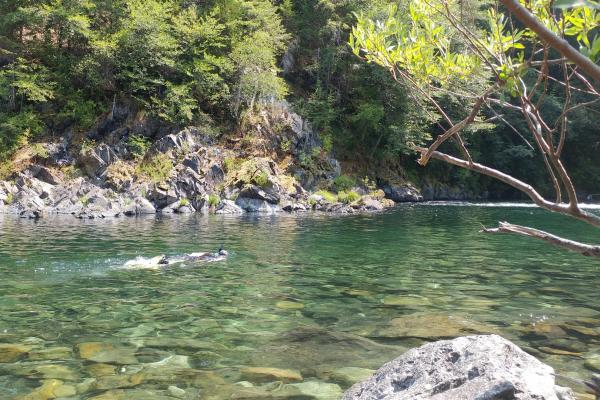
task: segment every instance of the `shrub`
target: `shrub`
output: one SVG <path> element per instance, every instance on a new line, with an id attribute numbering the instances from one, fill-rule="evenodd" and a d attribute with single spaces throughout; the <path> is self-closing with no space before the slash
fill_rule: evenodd
<path id="1" fill-rule="evenodd" d="M 39 115 L 33 111 L 24 111 L 18 114 L 4 114 L 0 113 L 0 159 L 9 157 L 18 148 L 27 144 L 29 139 L 34 137 L 42 133 L 44 129 L 44 125 Z"/>
<path id="2" fill-rule="evenodd" d="M 121 160 L 119 160 L 111 164 L 110 164 L 106 170 L 106 181 L 111 184 L 112 184 L 114 188 L 121 189 L 128 181 L 132 181 L 135 170 L 133 166 Z"/>
<path id="3" fill-rule="evenodd" d="M 147 151 L 150 146 L 150 141 L 143 136 L 139 135 L 130 135 L 127 141 L 127 147 L 133 156 L 134 159 L 140 159 L 145 156 Z"/>
<path id="4" fill-rule="evenodd" d="M 215 207 L 219 204 L 220 200 L 220 199 L 217 195 L 213 194 L 210 194 L 208 198 L 208 203 L 210 207 Z"/>
<path id="5" fill-rule="evenodd" d="M 361 200 L 361 195 L 358 193 L 354 191 L 350 191 L 349 193 L 348 191 L 347 197 L 348 203 L 352 203 L 358 201 L 360 198 Z"/>
<path id="6" fill-rule="evenodd" d="M 83 155 L 89 154 L 94 148 L 96 145 L 95 141 L 85 138 L 81 143 L 80 154 Z"/>
<path id="7" fill-rule="evenodd" d="M 8 161 L 4 161 L 0 162 L 0 180 L 6 180 L 14 171 L 14 166 L 12 160 L 6 160 Z"/>
<path id="8" fill-rule="evenodd" d="M 337 198 L 339 202 L 347 204 L 348 203 L 349 203 L 348 197 L 348 193 L 344 191 L 339 191 L 337 194 Z"/>
<path id="9" fill-rule="evenodd" d="M 12 204 L 14 200 L 14 194 L 12 193 L 8 193 L 6 198 L 5 200 L 5 204 L 8 205 Z"/>
<path id="10" fill-rule="evenodd" d="M 324 200 L 331 203 L 335 203 L 338 201 L 338 197 L 334 193 L 324 190 L 320 190 L 315 193 L 315 194 L 323 197 Z"/>
<path id="11" fill-rule="evenodd" d="M 379 189 L 378 190 L 374 190 L 369 193 L 369 197 L 370 196 L 375 199 L 380 200 L 384 199 L 385 197 L 385 193 L 383 190 Z"/>
<path id="12" fill-rule="evenodd" d="M 260 171 L 259 173 L 254 176 L 253 177 L 253 182 L 260 187 L 266 187 L 269 182 L 269 177 L 267 173 L 263 171 Z"/>
<path id="13" fill-rule="evenodd" d="M 155 183 L 159 183 L 165 181 L 170 175 L 173 169 L 173 164 L 169 156 L 163 153 L 159 153 L 149 158 L 146 158 L 138 165 L 137 170 L 138 174 L 143 176 Z"/>
<path id="14" fill-rule="evenodd" d="M 280 143 L 280 148 L 282 152 L 287 153 L 290 151 L 292 143 L 291 140 L 287 139 L 283 139 Z"/>
<path id="15" fill-rule="evenodd" d="M 347 175 L 340 175 L 334 179 L 333 183 L 336 190 L 337 191 L 347 191 L 352 188 L 355 184 L 355 179 Z"/>
<path id="16" fill-rule="evenodd" d="M 180 201 L 179 205 L 183 207 L 188 206 L 190 203 L 188 199 L 186 198 L 182 198 Z"/>
<path id="17" fill-rule="evenodd" d="M 225 158 L 224 161 L 224 169 L 226 173 L 229 173 L 237 171 L 242 167 L 240 166 L 244 163 L 244 159 L 240 158 Z"/>
<path id="18" fill-rule="evenodd" d="M 43 144 L 39 143 L 36 143 L 31 146 L 32 155 L 35 157 L 38 157 L 42 159 L 47 159 L 49 156 L 48 150 L 45 148 Z"/>
<path id="19" fill-rule="evenodd" d="M 365 176 L 362 180 L 362 184 L 371 191 L 375 191 L 377 187 L 374 181 L 367 176 Z"/>
<path id="20" fill-rule="evenodd" d="M 66 165 L 61 167 L 61 171 L 62 171 L 66 179 L 70 180 L 75 179 L 84 175 L 82 171 L 80 169 L 73 165 Z"/>

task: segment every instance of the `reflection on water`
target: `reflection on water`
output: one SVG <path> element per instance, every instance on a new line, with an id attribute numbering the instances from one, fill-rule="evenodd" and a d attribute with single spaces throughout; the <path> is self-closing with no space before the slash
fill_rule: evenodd
<path id="1" fill-rule="evenodd" d="M 272 381 L 298 381 L 298 376 L 283 376 L 247 367 L 268 367 L 292 370 L 333 398 L 360 375 L 424 341 L 478 332 L 498 332 L 555 368 L 562 375 L 587 380 L 600 359 L 600 306 L 598 298 L 600 267 L 598 261 L 548 247 L 540 242 L 507 235 L 484 235 L 476 232 L 482 225 L 492 226 L 499 220 L 528 224 L 588 242 L 600 242 L 599 234 L 584 224 L 532 208 L 428 205 L 404 206 L 381 214 L 349 216 L 304 215 L 254 216 L 190 216 L 82 221 L 67 217 L 28 221 L 0 215 L 0 388 L 10 398 L 52 384 L 64 397 L 113 399 L 121 389 L 129 397 L 175 396 L 175 389 L 184 389 L 183 398 L 228 398 L 239 391 L 272 390 Z M 127 260 L 164 254 L 175 256 L 197 251 L 216 251 L 222 244 L 231 254 L 227 260 L 208 264 L 192 263 L 153 270 L 127 270 L 121 268 Z M 281 391 L 305 390 L 292 384 L 277 388 Z"/>

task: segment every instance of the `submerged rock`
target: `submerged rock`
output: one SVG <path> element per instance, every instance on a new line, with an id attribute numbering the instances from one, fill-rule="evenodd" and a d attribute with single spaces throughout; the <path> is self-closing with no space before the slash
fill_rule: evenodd
<path id="1" fill-rule="evenodd" d="M 346 387 L 369 378 L 376 372 L 370 369 L 354 367 L 342 367 L 335 370 L 331 372 L 330 377 L 332 381 L 340 383 Z"/>
<path id="2" fill-rule="evenodd" d="M 342 395 L 342 389 L 337 384 L 327 383 L 319 381 L 309 381 L 301 383 L 289 384 L 284 385 L 279 391 L 275 392 L 275 398 L 303 399 L 328 400 L 338 400 Z"/>
<path id="3" fill-rule="evenodd" d="M 368 336 L 394 338 L 412 337 L 428 339 L 441 338 L 451 338 L 470 333 L 492 333 L 494 329 L 486 325 L 464 318 L 466 317 L 436 313 L 415 313 L 392 319 L 387 327 L 377 330 Z"/>
<path id="4" fill-rule="evenodd" d="M 148 390 L 138 389 L 130 390 L 119 389 L 115 390 L 111 390 L 96 396 L 88 398 L 91 400 L 173 400 L 173 397 L 171 396 L 155 390 Z"/>
<path id="5" fill-rule="evenodd" d="M 126 364 L 136 364 L 138 361 L 134 354 L 135 354 L 135 348 L 124 346 L 116 346 L 110 343 L 100 342 L 87 342 L 85 343 L 81 343 L 77 345 L 80 357 L 88 360 L 103 363 Z"/>
<path id="6" fill-rule="evenodd" d="M 584 366 L 588 369 L 595 372 L 599 372 L 600 374 L 600 354 L 596 354 L 589 356 L 585 357 L 585 359 Z"/>
<path id="7" fill-rule="evenodd" d="M 389 359 L 389 354 L 399 354 L 406 349 L 402 347 L 381 344 L 372 340 L 352 334 L 323 329 L 316 327 L 307 326 L 298 328 L 277 336 L 261 347 L 253 355 L 251 361 L 253 365 L 267 365 L 281 367 L 292 365 L 302 373 L 313 374 L 316 366 L 349 365 L 357 367 L 372 368 L 380 365 Z"/>
<path id="8" fill-rule="evenodd" d="M 62 381 L 55 379 L 48 379 L 50 380 L 45 380 L 41 386 L 30 393 L 26 395 L 17 397 L 15 400 L 46 400 L 73 396 L 77 394 L 77 390 L 75 386 L 69 385 L 65 385 Z"/>
<path id="9" fill-rule="evenodd" d="M 289 310 L 299 310 L 304 308 L 304 304 L 299 302 L 283 300 L 276 303 L 276 307 L 280 309 Z"/>
<path id="10" fill-rule="evenodd" d="M 16 361 L 27 354 L 31 349 L 31 347 L 17 344 L 0 343 L 0 363 L 10 363 Z"/>
<path id="11" fill-rule="evenodd" d="M 243 379 L 254 382 L 262 382 L 281 381 L 285 382 L 302 381 L 303 379 L 302 375 L 297 371 L 285 369 L 262 367 L 247 367 L 240 370 Z"/>
<path id="12" fill-rule="evenodd" d="M 480 335 L 430 343 L 411 350 L 380 368 L 371 378 L 355 385 L 344 394 L 343 400 L 393 400 L 408 399 L 456 400 L 469 399 L 490 400 L 511 399 L 570 400 L 575 399 L 569 390 L 555 385 L 554 370 L 523 351 L 516 345 L 497 335 Z"/>
<path id="13" fill-rule="evenodd" d="M 72 358 L 72 349 L 69 347 L 52 347 L 50 348 L 38 349 L 30 351 L 28 355 L 28 360 L 34 361 L 43 360 L 68 360 Z"/>

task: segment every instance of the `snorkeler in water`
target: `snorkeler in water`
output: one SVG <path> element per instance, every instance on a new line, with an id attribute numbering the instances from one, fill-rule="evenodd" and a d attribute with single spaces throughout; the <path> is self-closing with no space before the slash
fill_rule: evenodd
<path id="1" fill-rule="evenodd" d="M 132 269 L 153 269 L 165 267 L 175 264 L 186 262 L 205 262 L 222 261 L 230 254 L 225 250 L 222 245 L 216 253 L 206 252 L 192 253 L 181 256 L 169 256 L 165 255 L 149 258 L 139 257 L 133 260 L 127 261 L 124 265 L 125 268 Z"/>
<path id="2" fill-rule="evenodd" d="M 193 262 L 200 261 L 219 261 L 225 259 L 229 253 L 221 246 L 218 251 L 214 253 L 206 252 L 196 253 L 192 253 L 185 255 L 181 257 L 172 258 L 166 255 L 162 256 L 158 263 L 160 265 L 168 265 L 174 263 L 189 261 Z"/>

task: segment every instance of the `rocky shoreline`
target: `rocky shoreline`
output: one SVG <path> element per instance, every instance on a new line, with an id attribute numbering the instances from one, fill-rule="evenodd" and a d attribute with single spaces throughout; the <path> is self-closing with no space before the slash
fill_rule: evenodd
<path id="1" fill-rule="evenodd" d="M 335 188 L 334 182 L 341 174 L 340 164 L 323 150 L 319 137 L 299 116 L 282 105 L 278 111 L 265 114 L 263 126 L 254 127 L 253 139 L 227 138 L 217 141 L 209 130 L 190 127 L 166 135 L 161 129 L 149 134 L 125 117 L 117 124 L 114 115 L 109 115 L 87 134 L 79 145 L 74 145 L 74 139 L 59 143 L 39 143 L 18 154 L 15 171 L 0 183 L 0 213 L 14 214 L 26 218 L 39 218 L 52 214 L 66 214 L 81 218 L 101 218 L 150 214 L 194 213 L 238 214 L 246 212 L 264 213 L 318 211 L 333 213 L 350 213 L 379 211 L 398 202 L 411 202 L 424 200 L 421 192 L 409 183 L 392 184 L 355 181 L 340 188 Z M 278 133 L 265 133 L 265 126 L 278 126 Z M 131 140 L 138 140 L 147 147 L 140 151 Z M 132 112 L 127 109 L 120 114 Z"/>

